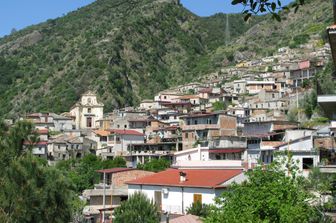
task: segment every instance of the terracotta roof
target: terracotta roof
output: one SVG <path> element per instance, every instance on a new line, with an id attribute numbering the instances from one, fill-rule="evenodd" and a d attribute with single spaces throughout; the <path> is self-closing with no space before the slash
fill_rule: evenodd
<path id="1" fill-rule="evenodd" d="M 109 131 L 101 130 L 95 130 L 94 133 L 100 136 L 106 136 L 110 135 L 110 132 Z"/>
<path id="2" fill-rule="evenodd" d="M 191 103 L 189 102 L 161 102 L 160 104 L 167 106 L 170 105 L 174 106 L 175 105 L 181 105 L 182 106 L 187 105 L 191 105 Z"/>
<path id="3" fill-rule="evenodd" d="M 33 146 L 40 145 L 46 145 L 49 143 L 46 141 L 42 141 L 35 143 L 28 141 L 24 141 L 24 143 L 22 144 L 27 145 L 35 145 Z"/>
<path id="4" fill-rule="evenodd" d="M 281 141 L 262 141 L 261 144 L 263 146 L 269 146 L 276 147 L 283 144 L 285 142 Z"/>
<path id="5" fill-rule="evenodd" d="M 95 172 L 102 173 L 115 173 L 127 171 L 135 170 L 137 169 L 127 168 L 113 168 L 109 169 L 106 169 L 98 170 Z"/>
<path id="6" fill-rule="evenodd" d="M 212 169 L 185 169 L 181 170 L 177 169 L 169 169 L 164 171 L 132 181 L 126 182 L 127 184 L 144 185 L 156 185 L 167 186 L 186 187 L 209 188 L 215 188 L 220 187 L 223 183 L 236 176 L 243 172 L 241 169 L 224 169 L 220 170 Z M 186 181 L 180 183 L 180 172 L 186 173 Z"/>
<path id="7" fill-rule="evenodd" d="M 199 217 L 194 215 L 188 215 L 190 214 L 183 216 L 175 218 L 170 220 L 170 223 L 202 223 L 202 222 Z"/>
<path id="8" fill-rule="evenodd" d="M 110 131 L 111 134 L 126 135 L 131 135 L 144 136 L 144 134 L 139 132 L 135 130 L 125 129 L 111 129 L 107 131 Z"/>
<path id="9" fill-rule="evenodd" d="M 36 132 L 37 133 L 42 135 L 43 134 L 48 134 L 49 130 L 47 129 L 37 129 Z"/>
<path id="10" fill-rule="evenodd" d="M 190 99 L 199 98 L 199 96 L 197 95 L 184 95 L 178 98 L 179 99 Z"/>
<path id="11" fill-rule="evenodd" d="M 199 93 L 212 93 L 212 88 L 205 88 L 200 90 L 199 89 Z"/>

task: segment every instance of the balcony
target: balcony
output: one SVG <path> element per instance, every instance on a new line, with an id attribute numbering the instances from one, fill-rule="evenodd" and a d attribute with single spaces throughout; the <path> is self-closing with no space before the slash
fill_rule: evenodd
<path id="1" fill-rule="evenodd" d="M 198 130 L 213 129 L 219 129 L 219 125 L 215 124 L 196 124 L 194 125 L 186 125 L 182 126 L 182 130 L 185 131 L 194 130 Z"/>

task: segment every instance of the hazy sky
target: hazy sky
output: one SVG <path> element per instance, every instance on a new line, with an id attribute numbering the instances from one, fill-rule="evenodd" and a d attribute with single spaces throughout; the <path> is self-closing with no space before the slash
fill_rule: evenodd
<path id="1" fill-rule="evenodd" d="M 95 0 L 1 0 L 0 5 L 0 37 L 9 34 L 12 29 L 21 29 L 27 26 L 45 21 L 48 19 L 55 18 L 93 2 Z M 202 16 L 208 16 L 220 12 L 240 12 L 241 8 L 238 6 L 231 6 L 231 0 L 181 0 L 182 4 L 187 8 L 196 14 Z M 290 0 L 283 0 L 284 4 L 290 2 Z"/>

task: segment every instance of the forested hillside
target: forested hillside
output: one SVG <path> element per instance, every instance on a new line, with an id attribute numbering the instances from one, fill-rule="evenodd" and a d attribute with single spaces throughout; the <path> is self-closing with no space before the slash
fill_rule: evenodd
<path id="1" fill-rule="evenodd" d="M 90 5 L 68 14 L 61 18 L 50 20 L 15 33 L 0 40 L 0 116 L 10 117 L 24 112 L 43 111 L 63 112 L 68 110 L 84 91 L 90 89 L 96 91 L 106 106 L 106 112 L 117 107 L 135 105 L 142 99 L 151 97 L 157 92 L 166 88 L 192 80 L 200 75 L 204 75 L 221 67 L 234 63 L 243 56 L 250 57 L 271 53 L 279 46 L 291 44 L 300 35 L 320 34 L 331 19 L 330 2 L 325 0 L 314 1 L 301 8 L 299 13 L 286 16 L 281 24 L 265 16 L 253 17 L 248 23 L 244 23 L 242 14 L 219 14 L 204 18 L 196 16 L 183 7 L 178 1 L 160 0 L 123 1 L 119 0 L 98 0 Z"/>

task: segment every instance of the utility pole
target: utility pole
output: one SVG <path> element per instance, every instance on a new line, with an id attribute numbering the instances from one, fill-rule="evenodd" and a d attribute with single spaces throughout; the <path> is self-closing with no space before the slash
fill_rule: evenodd
<path id="1" fill-rule="evenodd" d="M 103 188 L 104 186 L 103 191 L 103 207 L 102 218 L 102 222 L 105 222 L 105 204 L 106 188 L 106 174 L 104 171 L 103 176 Z"/>

